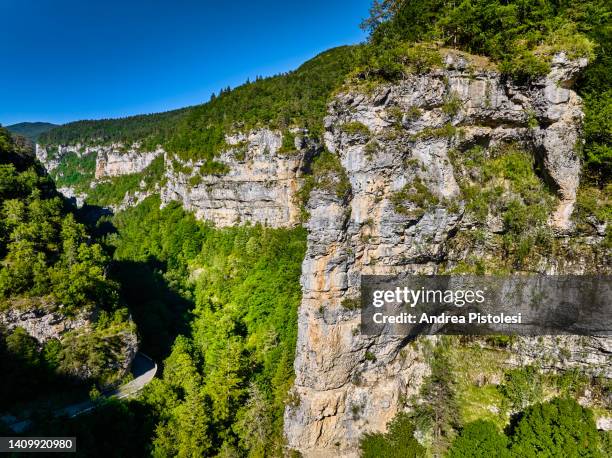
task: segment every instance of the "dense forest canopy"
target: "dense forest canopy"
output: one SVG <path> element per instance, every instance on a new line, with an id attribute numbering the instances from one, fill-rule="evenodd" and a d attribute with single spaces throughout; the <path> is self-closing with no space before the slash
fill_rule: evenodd
<path id="1" fill-rule="evenodd" d="M 176 124 L 191 108 L 186 108 L 162 113 L 140 115 L 121 118 L 94 120 L 82 120 L 65 124 L 42 134 L 37 141 L 41 144 L 60 144 L 64 145 L 81 143 L 89 144 L 122 142 L 128 144 L 150 138 L 153 144 L 156 140 L 159 144 L 170 134 L 171 130 Z"/>
<path id="2" fill-rule="evenodd" d="M 156 356 L 166 356 L 162 378 L 153 382 L 144 393 L 143 402 L 156 412 L 159 421 L 153 442 L 153 455 L 158 456 L 213 456 L 222 451 L 230 456 L 264 456 L 266 450 L 275 449 L 280 452 L 282 441 L 282 418 L 287 395 L 293 379 L 293 363 L 297 333 L 297 309 L 301 295 L 299 281 L 301 263 L 305 250 L 305 231 L 301 229 L 274 229 L 252 226 L 217 229 L 196 220 L 176 203 L 159 210 L 160 199 L 153 197 L 113 218 L 118 232 L 107 239 L 115 248 L 114 258 L 124 279 L 123 293 L 127 296 L 141 331 L 144 350 Z M 159 281 L 176 294 L 173 300 L 168 292 L 157 296 L 148 292 L 160 292 Z M 177 319 L 192 320 L 186 330 L 176 325 Z M 147 280 L 139 266 L 152 266 Z M 170 353 L 159 345 L 165 341 Z M 183 333 L 174 342 L 177 332 Z"/>
<path id="3" fill-rule="evenodd" d="M 0 407 L 7 408 L 23 400 L 35 398 L 45 393 L 36 388 L 41 384 L 60 390 L 79 385 L 78 380 L 72 380 L 83 366 L 91 367 L 91 381 L 102 386 L 114 380 L 113 361 L 121 356 L 113 349 L 122 345 L 121 334 L 132 332 L 132 325 L 128 319 L 128 311 L 118 302 L 118 285 L 107 277 L 107 270 L 109 259 L 101 245 L 95 242 L 84 225 L 78 222 L 72 210 L 55 190 L 54 184 L 35 160 L 29 148 L 20 147 L 18 142 L 4 129 L 0 128 L 0 313 L 12 309 L 23 311 L 37 310 L 43 313 L 58 312 L 67 317 L 73 317 L 84 312 L 98 314 L 92 329 L 78 330 L 63 335 L 61 339 L 51 339 L 41 344 L 20 327 L 9 330 L 0 327 L 0 387 L 3 393 L 12 393 L 0 400 Z"/>
<path id="4" fill-rule="evenodd" d="M 116 286 L 105 277 L 106 257 L 100 245 L 93 243 L 84 226 L 78 223 L 65 202 L 55 190 L 54 184 L 35 161 L 29 150 L 19 150 L 10 134 L 5 129 L 0 129 L 0 200 L 1 204 L 0 223 L 0 258 L 2 265 L 0 272 L 0 307 L 13 306 L 19 300 L 24 305 L 29 302 L 36 303 L 44 295 L 47 303 L 62 304 L 67 312 L 75 312 L 80 308 L 101 305 L 112 308 L 116 301 Z"/>

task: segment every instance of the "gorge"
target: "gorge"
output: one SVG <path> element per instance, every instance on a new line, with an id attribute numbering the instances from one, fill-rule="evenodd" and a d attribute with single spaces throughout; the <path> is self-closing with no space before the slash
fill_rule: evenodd
<path id="1" fill-rule="evenodd" d="M 374 3 L 367 43 L 327 50 L 291 72 L 246 83 L 213 96 L 207 103 L 164 113 L 64 124 L 40 134 L 28 170 L 12 159 L 22 178 L 9 180 L 17 190 L 40 164 L 38 191 L 28 188 L 24 202 L 41 192 L 63 210 L 48 242 L 18 259 L 46 259 L 50 272 L 45 296 L 33 266 L 31 289 L 0 288 L 0 322 L 9 347 L 15 333 L 29 337 L 45 362 L 47 341 L 57 341 L 115 372 L 100 377 L 66 357 L 54 370 L 79 376 L 92 386 L 93 397 L 105 382 L 122 380 L 136 351 L 146 351 L 160 366 L 157 376 L 135 401 L 108 405 L 78 424 L 67 422 L 66 432 L 121 427 L 132 440 L 123 445 L 126 456 L 272 456 L 337 457 L 414 456 L 467 456 L 477 445 L 502 456 L 528 456 L 545 433 L 532 433 L 526 423 L 550 415 L 550 432 L 563 423 L 571 431 L 555 450 L 579 457 L 571 443 L 591 444 L 586 456 L 605 456 L 612 448 L 612 336 L 410 336 L 368 335 L 361 333 L 360 280 L 362 275 L 610 275 L 612 240 L 609 173 L 610 99 L 605 21 L 595 23 L 610 8 L 597 2 L 552 8 L 491 1 L 452 3 L 394 1 Z M 1 223 L 13 231 L 0 243 L 7 273 L 18 256 L 10 254 L 26 230 L 15 225 L 18 204 L 4 204 Z M 93 274 L 102 293 L 80 296 L 53 272 L 70 270 L 73 282 Z M 80 332 L 91 336 L 86 347 L 69 339 Z M 36 219 L 35 204 L 25 213 Z"/>

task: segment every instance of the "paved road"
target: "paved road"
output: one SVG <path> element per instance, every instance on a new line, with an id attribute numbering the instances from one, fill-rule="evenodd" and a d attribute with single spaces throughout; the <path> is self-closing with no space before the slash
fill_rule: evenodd
<path id="1" fill-rule="evenodd" d="M 135 395 L 154 378 L 157 371 L 157 364 L 149 357 L 139 352 L 136 355 L 133 361 L 131 370 L 134 377 L 133 380 L 113 390 L 102 393 L 102 397 L 109 399 L 111 398 L 122 399 L 131 397 Z M 80 403 L 69 405 L 53 412 L 56 417 L 65 416 L 72 418 L 95 409 L 99 405 L 91 400 L 87 400 Z M 27 420 L 18 421 L 17 419 L 8 425 L 16 434 L 22 432 L 30 426 L 31 422 Z"/>

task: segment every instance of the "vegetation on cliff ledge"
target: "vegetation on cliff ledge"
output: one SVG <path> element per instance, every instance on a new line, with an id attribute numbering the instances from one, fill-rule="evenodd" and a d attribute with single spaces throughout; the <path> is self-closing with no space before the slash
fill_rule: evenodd
<path id="1" fill-rule="evenodd" d="M 358 50 L 358 69 L 353 74 L 363 78 L 394 79 L 415 70 L 430 68 L 440 64 L 436 49 L 422 44 L 428 42 L 491 58 L 505 72 L 519 82 L 525 82 L 549 72 L 552 54 L 564 51 L 570 59 L 586 57 L 590 63 L 577 82 L 576 88 L 584 100 L 584 155 L 586 176 L 600 187 L 605 186 L 612 174 L 612 76 L 609 70 L 612 65 L 612 11 L 609 3 L 604 0 L 553 1 L 549 0 L 535 1 L 463 0 L 455 2 L 423 0 L 375 0 L 369 17 L 362 26 L 370 31 L 370 41 Z"/>
<path id="2" fill-rule="evenodd" d="M 403 401 L 407 411 L 398 413 L 388 426 L 387 433 L 364 434 L 360 443 L 363 458 L 406 456 L 494 457 L 557 456 L 598 458 L 610 455 L 610 433 L 597 431 L 592 410 L 605 408 L 610 387 L 605 378 L 590 377 L 576 369 L 563 372 L 545 371 L 535 366 L 512 368 L 511 360 L 513 337 L 492 337 L 485 340 L 467 336 L 444 336 L 436 343 L 423 337 L 412 343 L 422 347 L 431 365 L 431 374 L 425 379 L 419 394 Z M 574 400 L 582 397 L 588 392 L 594 409 L 582 407 Z"/>

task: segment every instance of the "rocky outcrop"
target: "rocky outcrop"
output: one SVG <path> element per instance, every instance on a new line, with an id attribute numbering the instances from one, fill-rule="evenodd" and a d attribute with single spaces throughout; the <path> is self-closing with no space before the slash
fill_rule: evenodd
<path id="1" fill-rule="evenodd" d="M 129 147 L 119 143 L 107 145 L 86 145 L 78 143 L 74 145 L 36 145 L 36 158 L 44 165 L 48 172 L 52 172 L 59 166 L 66 155 L 74 154 L 80 159 L 94 154 L 96 161 L 94 176 L 96 180 L 104 178 L 139 173 L 149 166 L 154 159 L 163 153 L 161 147 L 154 151 L 140 151 L 139 144 L 135 143 Z"/>
<path id="2" fill-rule="evenodd" d="M 22 328 L 42 346 L 49 341 L 54 340 L 59 341 L 64 348 L 76 348 L 75 353 L 82 352 L 89 346 L 84 346 L 82 341 L 94 338 L 96 342 L 95 349 L 90 351 L 105 351 L 105 364 L 101 367 L 96 359 L 87 360 L 89 349 L 82 354 L 82 358 L 76 358 L 68 364 L 61 363 L 59 370 L 65 373 L 84 380 L 94 377 L 100 382 L 112 384 L 123 377 L 129 372 L 131 364 L 138 350 L 138 339 L 132 324 L 124 329 L 117 332 L 106 332 L 99 334 L 95 328 L 95 312 L 86 309 L 75 316 L 66 316 L 60 308 L 42 307 L 23 309 L 12 307 L 0 312 L 0 327 L 7 332 L 11 332 L 18 328 Z M 101 350 L 104 346 L 108 350 Z"/>
<path id="3" fill-rule="evenodd" d="M 60 340 L 65 333 L 71 331 L 90 328 L 92 324 L 92 320 L 91 313 L 82 313 L 74 317 L 68 317 L 56 310 L 48 310 L 44 308 L 37 308 L 29 310 L 21 310 L 17 308 L 10 308 L 0 314 L 0 323 L 6 330 L 11 331 L 18 327 L 23 328 L 28 334 L 34 338 L 42 345 L 49 340 L 54 339 Z"/>
<path id="4" fill-rule="evenodd" d="M 134 330 L 125 330 L 104 335 L 95 335 L 96 345 L 94 349 L 90 349 L 88 354 L 79 349 L 83 346 L 82 339 L 91 341 L 91 336 L 83 330 L 70 334 L 61 344 L 70 352 L 77 355 L 68 362 L 64 361 L 60 364 L 59 371 L 83 380 L 94 379 L 107 388 L 116 385 L 123 377 L 129 373 L 132 363 L 138 351 L 138 339 Z M 100 365 L 97 358 L 104 356 L 104 364 Z"/>
<path id="5" fill-rule="evenodd" d="M 43 146 L 36 143 L 35 151 L 36 157 L 44 166 L 47 171 L 50 172 L 57 168 L 61 161 L 62 157 L 60 153 L 55 154 L 51 152 L 51 146 Z"/>
<path id="6" fill-rule="evenodd" d="M 341 306 L 344 299 L 358 297 L 360 278 L 362 274 L 436 273 L 449 255 L 447 241 L 471 226 L 465 218 L 461 202 L 457 202 L 459 189 L 450 157 L 477 145 L 488 149 L 504 143 L 518 143 L 534 153 L 558 195 L 558 205 L 550 222 L 559 231 L 567 231 L 578 185 L 580 162 L 574 149 L 579 134 L 581 113 L 579 97 L 569 88 L 584 62 L 569 61 L 561 54 L 553 60 L 551 74 L 528 86 L 516 86 L 493 70 L 476 68 L 464 55 L 447 54 L 444 67 L 421 75 L 412 75 L 395 84 L 382 85 L 368 94 L 351 89 L 339 94 L 330 105 L 325 124 L 325 146 L 338 157 L 347 174 L 353 192 L 344 200 L 331 190 L 318 189 L 312 193 L 308 205 L 308 243 L 301 276 L 303 296 L 299 314 L 293 402 L 285 411 L 285 431 L 289 446 L 308 456 L 355 456 L 359 437 L 366 431 L 381 431 L 401 407 L 400 400 L 416 394 L 429 368 L 418 348 L 406 347 L 405 339 L 391 336 L 365 336 L 359 334 L 360 311 Z M 416 212 L 415 203 L 407 203 L 409 211 L 397 212 L 393 196 L 417 180 L 443 204 Z M 608 340 L 603 351 L 599 343 L 589 361 L 607 359 Z M 524 350 L 523 364 L 532 350 Z M 491 222 L 491 231 L 499 223 Z"/>
<path id="7" fill-rule="evenodd" d="M 61 187 L 56 190 L 65 197 L 69 201 L 78 208 L 80 208 L 84 205 L 87 195 L 83 193 L 78 192 L 72 187 Z"/>
<path id="8" fill-rule="evenodd" d="M 246 223 L 259 223 L 273 227 L 288 227 L 299 223 L 300 208 L 295 201 L 295 195 L 300 186 L 302 170 L 311 156 L 317 151 L 317 145 L 307 140 L 304 132 L 297 132 L 295 143 L 295 151 L 281 152 L 282 133 L 266 129 L 260 129 L 244 134 L 237 134 L 226 138 L 228 148 L 215 160 L 227 168 L 227 173 L 211 174 L 202 174 L 198 171 L 205 165 L 204 161 L 179 162 L 178 168 L 172 164 L 172 158 L 166 161 L 166 184 L 161 190 L 161 198 L 164 205 L 172 201 L 180 201 L 187 210 L 193 211 L 198 219 L 210 221 L 220 227 Z"/>
<path id="9" fill-rule="evenodd" d="M 140 173 L 153 162 L 154 159 L 165 152 L 160 148 L 151 152 L 141 152 L 133 148 L 126 152 L 119 152 L 115 149 L 118 145 L 112 145 L 109 147 L 100 147 L 97 151 L 95 174 L 95 179 L 98 180 L 107 177 L 113 177 L 131 174 Z"/>
<path id="10" fill-rule="evenodd" d="M 579 96 L 570 89 L 580 69 L 586 66 L 587 60 L 583 58 L 577 61 L 569 61 L 563 53 L 553 57 L 551 73 L 534 85 L 531 95 L 535 116 L 539 125 L 533 132 L 534 143 L 541 153 L 545 172 L 556 187 L 561 200 L 552 217 L 552 223 L 561 230 L 568 230 L 571 226 L 570 218 L 572 214 L 579 182 L 580 162 L 578 154 L 580 126 L 583 115 Z"/>
<path id="11" fill-rule="evenodd" d="M 576 369 L 582 372 L 612 380 L 612 368 L 610 364 L 612 356 L 612 339 L 608 337 L 565 336 L 561 338 L 553 336 L 542 336 L 534 338 L 521 338 L 512 347 L 510 363 L 520 367 L 531 364 L 536 364 L 543 369 L 556 370 Z"/>

